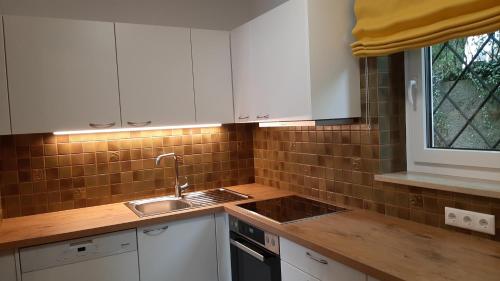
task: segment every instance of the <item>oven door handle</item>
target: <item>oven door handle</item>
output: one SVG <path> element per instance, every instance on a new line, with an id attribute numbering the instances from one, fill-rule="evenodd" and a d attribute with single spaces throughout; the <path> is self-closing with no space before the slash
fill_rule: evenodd
<path id="1" fill-rule="evenodd" d="M 261 262 L 263 262 L 265 261 L 265 257 L 261 254 L 254 250 L 239 242 L 234 240 L 235 239 L 230 239 L 230 244 L 234 246 L 248 254 L 257 259 Z"/>

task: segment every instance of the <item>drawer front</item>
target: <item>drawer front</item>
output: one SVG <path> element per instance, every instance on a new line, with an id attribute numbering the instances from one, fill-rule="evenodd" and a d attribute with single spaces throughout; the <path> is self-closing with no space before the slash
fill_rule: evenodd
<path id="1" fill-rule="evenodd" d="M 25 248 L 20 249 L 20 256 L 21 268 L 23 273 L 70 264 L 72 264 L 128 252 L 137 252 L 137 243 L 136 230 L 132 229 L 123 231 L 66 241 Z"/>
<path id="2" fill-rule="evenodd" d="M 282 281 L 319 281 L 319 280 L 293 266 L 286 262 L 282 260 L 281 263 Z"/>
<path id="3" fill-rule="evenodd" d="M 342 281 L 366 281 L 366 275 L 347 266 L 332 260 L 304 247 L 296 244 L 284 238 L 280 238 L 280 247 L 281 259 L 303 271 L 321 280 Z"/>

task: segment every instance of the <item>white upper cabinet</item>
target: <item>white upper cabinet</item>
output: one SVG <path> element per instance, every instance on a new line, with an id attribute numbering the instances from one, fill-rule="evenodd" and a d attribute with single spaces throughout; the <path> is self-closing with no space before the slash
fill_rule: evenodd
<path id="1" fill-rule="evenodd" d="M 291 0 L 232 31 L 231 39 L 236 117 L 236 122 L 306 120 L 354 118 L 360 116 L 360 92 L 358 60 L 351 53 L 350 44 L 353 40 L 351 30 L 354 24 L 353 1 L 309 0 Z"/>
<path id="2" fill-rule="evenodd" d="M 6 71 L 5 64 L 3 33 L 3 25 L 0 21 L 0 135 L 11 134 L 9 102 L 8 98 L 7 81 Z"/>
<path id="3" fill-rule="evenodd" d="M 14 16 L 4 16 L 6 55 L 8 73 L 12 127 L 13 134 L 50 132 L 54 131 L 120 127 L 121 123 L 120 116 L 114 33 L 113 23 Z"/>
<path id="4" fill-rule="evenodd" d="M 191 34 L 193 65 L 194 85 L 197 123 L 234 123 L 233 98 L 231 71 L 230 33 L 226 31 L 221 31 L 192 29 Z"/>
<path id="5" fill-rule="evenodd" d="M 285 6 L 272 10 L 264 15 L 255 19 L 251 24 L 252 34 L 251 40 L 254 83 L 254 91 L 250 97 L 258 99 L 253 116 L 259 121 L 272 120 L 302 120 L 311 118 L 311 102 L 309 77 L 307 15 L 307 1 L 293 1 L 285 4 Z"/>
<path id="6" fill-rule="evenodd" d="M 190 30 L 186 28 L 116 23 L 116 43 L 123 127 L 136 127 L 193 124 L 195 123 L 195 101 L 193 87 L 193 72 L 192 67 Z"/>
<path id="7" fill-rule="evenodd" d="M 251 37 L 251 28 L 250 24 L 246 24 L 239 27 L 231 32 L 231 49 L 232 61 L 233 81 L 234 99 L 235 121 L 239 123 L 256 121 L 256 116 L 254 109 L 258 100 L 257 98 L 252 98 L 252 94 L 256 93 L 255 88 L 254 77 L 255 71 L 253 71 Z"/>

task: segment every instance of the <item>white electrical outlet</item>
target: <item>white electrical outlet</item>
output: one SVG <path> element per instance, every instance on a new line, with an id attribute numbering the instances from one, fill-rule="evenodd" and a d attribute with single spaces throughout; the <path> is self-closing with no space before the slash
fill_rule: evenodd
<path id="1" fill-rule="evenodd" d="M 445 207 L 445 224 L 471 230 L 489 234 L 495 235 L 495 217 L 492 215 L 469 211 L 453 208 Z"/>

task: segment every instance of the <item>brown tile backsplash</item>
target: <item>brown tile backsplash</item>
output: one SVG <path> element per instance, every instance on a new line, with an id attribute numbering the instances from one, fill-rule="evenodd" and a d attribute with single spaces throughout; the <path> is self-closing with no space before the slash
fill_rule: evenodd
<path id="1" fill-rule="evenodd" d="M 397 55 L 369 60 L 369 99 L 370 109 L 366 111 L 366 100 L 364 80 L 364 62 L 361 62 L 362 82 L 362 101 L 363 115 L 357 124 L 340 126 L 297 127 L 281 128 L 254 128 L 254 150 L 255 178 L 256 182 L 296 192 L 329 201 L 366 209 L 384 214 L 465 233 L 473 233 L 444 225 L 444 207 L 449 206 L 496 215 L 497 237 L 475 233 L 475 235 L 500 241 L 500 200 L 400 185 L 378 182 L 374 181 L 374 174 L 402 171 L 406 170 L 404 88 L 403 55 Z M 366 123 L 369 115 L 370 126 Z"/>
<path id="2" fill-rule="evenodd" d="M 172 161 L 166 159 L 160 168 L 154 166 L 154 157 L 162 153 L 176 152 L 183 156 L 180 172 L 182 177 L 187 176 L 193 191 L 254 182 L 252 129 L 252 125 L 226 125 L 220 128 L 187 129 L 87 135 L 57 136 L 50 134 L 42 134 L 7 136 L 0 136 L 0 190 L 2 195 L 3 217 L 7 218 L 109 203 L 173 193 L 174 174 Z"/>
<path id="3" fill-rule="evenodd" d="M 259 128 L 253 125 L 229 125 L 219 128 L 174 130 L 87 135 L 55 136 L 48 134 L 5 136 L 0 137 L 0 176 L 1 204 L 5 218 L 109 203 L 173 193 L 173 163 L 166 160 L 162 169 L 154 166 L 154 157 L 160 153 L 175 152 L 183 156 L 181 175 L 187 177 L 195 190 L 255 182 L 293 191 L 332 202 L 337 202 L 416 222 L 466 233 L 472 232 L 444 226 L 444 207 L 448 206 L 496 215 L 497 237 L 473 233 L 475 235 L 500 241 L 500 200 L 373 181 L 375 174 L 406 170 L 403 54 L 393 56 L 368 59 L 368 82 L 365 86 L 364 61 L 361 61 L 361 91 L 363 115 L 355 124 L 333 126 L 268 128 Z M 368 99 L 364 92 L 368 86 Z"/>

